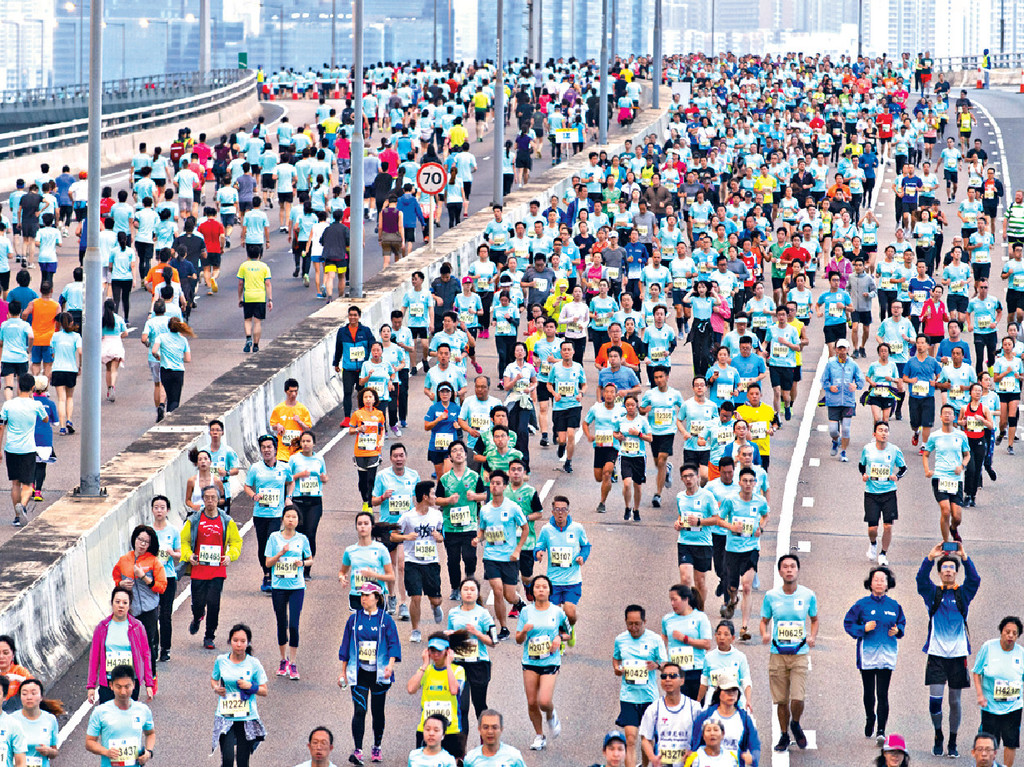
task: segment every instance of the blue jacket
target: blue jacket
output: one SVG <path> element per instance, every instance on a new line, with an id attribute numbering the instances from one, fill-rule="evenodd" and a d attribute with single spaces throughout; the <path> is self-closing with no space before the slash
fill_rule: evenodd
<path id="1" fill-rule="evenodd" d="M 844 619 L 844 628 L 849 635 L 857 640 L 856 652 L 857 669 L 894 669 L 897 658 L 897 640 L 902 638 L 905 632 L 906 618 L 901 606 L 892 598 L 885 595 L 879 598 L 871 594 L 857 601 L 848 611 Z M 870 633 L 865 633 L 864 626 L 868 621 L 875 621 L 877 625 Z M 894 625 L 898 632 L 893 636 L 889 636 L 889 631 Z"/>
<path id="2" fill-rule="evenodd" d="M 396 206 L 399 212 L 403 214 L 404 225 L 408 228 L 412 228 L 415 226 L 414 221 L 418 221 L 422 225 L 426 224 L 426 220 L 423 214 L 420 204 L 412 194 L 403 194 L 398 198 Z"/>
<path id="3" fill-rule="evenodd" d="M 739 744 L 739 750 L 740 754 L 750 751 L 752 757 L 752 764 L 759 764 L 760 750 L 760 743 L 756 727 L 748 713 L 741 707 L 738 711 L 743 725 L 743 732 Z M 712 716 L 718 709 L 718 704 L 713 704 L 706 709 L 695 719 L 692 727 L 691 744 L 691 751 L 695 751 L 704 743 L 702 734 L 704 722 Z"/>
<path id="4" fill-rule="evenodd" d="M 932 637 L 938 635 L 943 641 L 947 641 L 963 632 L 967 641 L 967 654 L 971 653 L 969 635 L 967 631 L 966 618 L 970 603 L 976 595 L 980 585 L 980 577 L 972 561 L 969 557 L 963 562 L 965 574 L 963 584 L 955 589 L 944 589 L 941 602 L 935 615 L 930 617 L 927 638 L 922 651 L 931 654 Z M 940 587 L 931 582 L 930 572 L 934 566 L 933 561 L 925 557 L 916 576 L 917 590 L 927 607 L 930 611 Z M 959 590 L 964 607 L 964 615 L 961 615 L 956 603 L 955 591 Z"/>
<path id="5" fill-rule="evenodd" d="M 401 661 L 401 646 L 395 622 L 384 609 L 379 609 L 375 618 L 369 615 L 361 609 L 350 615 L 346 623 L 342 642 L 339 648 L 339 659 L 347 663 L 346 677 L 349 685 L 355 686 L 357 682 L 358 666 L 358 649 L 356 625 L 357 621 L 365 623 L 372 620 L 378 621 L 376 654 L 377 662 L 376 671 L 378 684 L 388 686 L 392 684 L 395 677 L 393 673 L 390 678 L 386 678 L 383 673 L 389 658 L 395 658 L 397 663 Z"/>
<path id="6" fill-rule="evenodd" d="M 336 338 L 335 350 L 332 365 L 336 367 L 340 361 L 342 369 L 352 371 L 360 371 L 363 361 L 370 359 L 370 348 L 375 339 L 369 327 L 359 324 L 354 339 L 347 323 L 339 328 Z M 353 346 L 361 346 L 365 349 L 362 358 L 354 361 L 348 349 Z"/>
<path id="7" fill-rule="evenodd" d="M 865 380 L 856 362 L 848 357 L 845 363 L 840 363 L 837 357 L 831 357 L 827 364 L 822 379 L 822 386 L 824 391 L 826 405 L 830 407 L 852 407 L 856 405 L 857 398 L 856 391 L 864 387 Z M 855 383 L 855 391 L 850 391 L 848 384 Z M 831 390 L 832 385 L 838 387 L 837 393 Z"/>

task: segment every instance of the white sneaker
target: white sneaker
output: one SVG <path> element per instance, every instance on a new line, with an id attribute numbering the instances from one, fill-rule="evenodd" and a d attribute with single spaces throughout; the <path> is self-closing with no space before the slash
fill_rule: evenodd
<path id="1" fill-rule="evenodd" d="M 875 560 L 878 556 L 877 542 L 870 544 L 866 554 L 867 559 L 871 560 Z"/>
<path id="2" fill-rule="evenodd" d="M 884 554 L 879 554 L 877 560 L 878 564 L 881 566 L 887 566 L 889 563 L 887 556 Z"/>
<path id="3" fill-rule="evenodd" d="M 539 751 L 544 750 L 546 746 L 546 740 L 545 736 L 541 735 L 536 735 L 533 742 L 530 746 L 530 750 Z"/>
<path id="4" fill-rule="evenodd" d="M 411 631 L 410 640 L 413 643 L 421 643 L 421 632 L 418 630 Z"/>
<path id="5" fill-rule="evenodd" d="M 558 716 L 557 711 L 553 710 L 551 716 L 547 721 L 547 722 L 552 739 L 557 739 L 561 732 L 561 724 Z"/>

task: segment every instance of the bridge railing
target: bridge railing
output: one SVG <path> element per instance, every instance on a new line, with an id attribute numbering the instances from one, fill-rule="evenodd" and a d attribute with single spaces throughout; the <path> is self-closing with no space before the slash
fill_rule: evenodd
<path id="1" fill-rule="evenodd" d="M 256 85 L 256 74 L 249 70 L 214 70 L 204 82 L 198 72 L 180 76 L 192 78 L 192 82 L 210 86 L 182 97 L 103 115 L 102 124 L 102 135 L 104 139 L 183 121 L 241 100 L 254 94 Z M 88 117 L 73 120 L 0 133 L 0 161 L 32 153 L 44 152 L 86 142 L 88 135 Z M 121 83 L 123 87 L 144 87 L 144 82 L 129 84 L 127 80 L 104 83 L 104 87 Z"/>
<path id="2" fill-rule="evenodd" d="M 977 70 L 981 66 L 982 54 L 967 56 L 938 58 L 934 59 L 935 70 L 944 72 Z M 1015 52 L 1002 54 L 990 54 L 991 64 L 991 69 L 1024 69 L 1024 52 Z"/>
<path id="3" fill-rule="evenodd" d="M 148 75 L 139 77 L 118 79 L 102 82 L 104 97 L 119 98 L 144 96 L 155 91 L 191 93 L 206 92 L 238 81 L 249 75 L 248 70 L 234 69 L 212 70 L 205 74 L 198 72 L 190 72 Z M 80 102 L 87 105 L 89 89 L 87 82 L 54 87 L 8 90 L 0 90 L 0 116 L 5 110 L 33 108 L 46 105 L 66 105 Z"/>

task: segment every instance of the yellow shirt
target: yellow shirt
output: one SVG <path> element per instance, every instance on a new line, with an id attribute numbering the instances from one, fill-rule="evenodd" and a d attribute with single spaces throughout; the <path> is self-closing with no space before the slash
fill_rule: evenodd
<path id="1" fill-rule="evenodd" d="M 465 143 L 468 136 L 467 132 L 461 124 L 454 124 L 449 132 L 449 137 L 451 145 L 461 145 Z"/>
<path id="2" fill-rule="evenodd" d="M 299 451 L 299 439 L 301 432 L 311 428 L 313 423 L 311 415 L 306 407 L 300 403 L 290 407 L 286 402 L 280 402 L 272 411 L 269 422 L 272 431 L 276 434 L 276 427 L 280 424 L 284 429 L 284 433 L 278 437 L 277 461 L 288 461 L 291 455 Z"/>
<path id="3" fill-rule="evenodd" d="M 482 91 L 478 91 L 473 97 L 473 106 L 477 109 L 485 109 L 489 107 L 490 103 L 490 99 L 487 94 Z"/>
<path id="4" fill-rule="evenodd" d="M 325 133 L 330 134 L 336 134 L 339 126 L 341 125 L 341 121 L 335 116 L 329 116 L 319 123 L 324 129 Z"/>
<path id="5" fill-rule="evenodd" d="M 794 319 L 787 324 L 797 330 L 798 336 L 800 336 L 805 325 L 800 319 Z M 795 354 L 795 359 L 796 367 L 799 368 L 802 366 L 802 351 L 797 350 Z"/>
<path id="6" fill-rule="evenodd" d="M 271 278 L 270 269 L 265 263 L 257 259 L 249 259 L 240 265 L 237 276 L 243 283 L 243 302 L 265 303 L 267 299 L 266 282 Z"/>
<path id="7" fill-rule="evenodd" d="M 458 697 L 449 690 L 448 683 L 448 669 L 436 669 L 431 662 L 421 678 L 421 717 L 417 730 L 422 733 L 424 720 L 427 716 L 436 713 L 442 714 L 450 722 L 445 734 L 456 734 L 460 732 L 459 718 Z M 466 684 L 466 676 L 464 668 L 460 665 L 454 665 L 454 674 L 460 688 Z"/>
<path id="8" fill-rule="evenodd" d="M 767 431 L 768 426 L 772 423 L 776 416 L 774 409 L 769 405 L 762 402 L 756 409 L 747 404 L 739 406 L 736 411 L 737 417 L 747 421 L 752 430 L 751 441 L 756 444 L 761 455 L 766 456 L 770 455 L 770 438 Z M 754 436 L 755 431 L 759 436 L 763 427 L 765 437 Z M 762 422 L 765 426 L 761 427 Z"/>

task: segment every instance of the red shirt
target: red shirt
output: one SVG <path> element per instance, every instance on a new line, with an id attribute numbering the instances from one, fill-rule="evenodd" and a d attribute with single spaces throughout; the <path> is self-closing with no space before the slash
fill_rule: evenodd
<path id="1" fill-rule="evenodd" d="M 220 222 L 214 218 L 208 218 L 199 224 L 197 228 L 198 232 L 203 236 L 207 252 L 217 254 L 222 252 L 220 241 L 220 236 L 225 233 L 225 228 Z"/>
<path id="2" fill-rule="evenodd" d="M 877 115 L 875 121 L 878 128 L 878 132 L 879 138 L 891 138 L 893 134 L 892 127 L 892 115 L 886 112 Z"/>
<path id="3" fill-rule="evenodd" d="M 219 515 L 212 520 L 204 513 L 200 514 L 195 548 L 194 552 L 198 558 L 203 546 L 213 546 L 219 551 L 223 552 L 225 532 L 221 523 Z M 226 577 L 226 567 L 221 565 L 214 566 L 204 565 L 196 565 L 191 568 L 191 578 L 201 580 L 207 580 L 219 577 Z"/>

